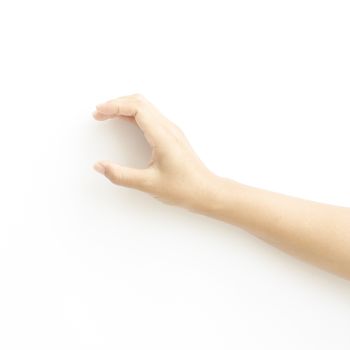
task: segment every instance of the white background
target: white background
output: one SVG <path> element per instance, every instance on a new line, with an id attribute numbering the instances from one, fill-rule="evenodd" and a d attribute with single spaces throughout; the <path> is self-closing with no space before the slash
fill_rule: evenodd
<path id="1" fill-rule="evenodd" d="M 235 227 L 158 202 L 146 194 L 115 186 L 92 170 L 92 164 L 99 159 L 112 159 L 122 164 L 142 167 L 148 162 L 149 150 L 139 131 L 133 125 L 114 120 L 98 124 L 91 116 L 96 104 L 111 98 L 136 92 L 144 94 L 169 118 L 181 127 L 202 159 L 214 172 L 247 184 L 313 200 L 350 206 L 349 132 L 350 54 L 350 10 L 348 1 L 295 0 L 291 1 L 23 1 L 5 0 L 0 3 L 0 79 L 1 113 L 0 141 L 1 173 L 0 196 L 0 349 L 241 349 L 350 349 L 350 283 L 298 261 Z"/>

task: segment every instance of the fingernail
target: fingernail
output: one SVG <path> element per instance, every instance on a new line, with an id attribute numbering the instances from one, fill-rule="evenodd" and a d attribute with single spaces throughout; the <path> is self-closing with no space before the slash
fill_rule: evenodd
<path id="1" fill-rule="evenodd" d="M 101 163 L 98 163 L 94 164 L 93 168 L 98 172 L 104 175 L 105 173 L 105 168 Z"/>
<path id="2" fill-rule="evenodd" d="M 100 109 L 103 105 L 103 103 L 98 104 L 96 105 L 96 109 Z"/>

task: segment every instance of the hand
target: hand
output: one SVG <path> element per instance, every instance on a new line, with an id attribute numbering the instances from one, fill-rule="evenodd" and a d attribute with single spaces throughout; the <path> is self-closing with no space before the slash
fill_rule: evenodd
<path id="1" fill-rule="evenodd" d="M 183 133 L 178 127 L 164 117 L 153 105 L 140 95 L 132 95 L 111 100 L 97 106 L 93 116 L 98 120 L 104 120 L 115 117 L 119 117 L 137 124 L 143 132 L 146 139 L 152 147 L 152 156 L 148 167 L 144 169 L 127 168 L 108 161 L 102 161 L 95 164 L 95 169 L 103 174 L 114 183 L 147 192 L 166 203 L 179 205 L 191 210 L 235 225 L 252 232 L 261 238 L 291 253 L 318 264 L 325 268 L 350 278 L 350 209 L 313 202 L 272 192 L 241 184 L 235 181 L 215 175 L 209 171 L 194 152 Z"/>
<path id="2" fill-rule="evenodd" d="M 95 170 L 105 175 L 109 180 L 115 184 L 134 188 L 150 194 L 164 203 L 183 206 L 194 210 L 198 201 L 205 200 L 207 190 L 210 184 L 215 177 L 213 173 L 207 169 L 191 147 L 184 134 L 176 125 L 167 119 L 148 101 L 142 95 L 136 94 L 114 99 L 96 106 L 96 110 L 93 114 L 95 119 L 101 121 L 117 117 L 135 123 L 143 132 L 146 139 L 152 148 L 152 155 L 148 167 L 144 169 L 129 168 L 107 161 L 99 161 L 94 166 Z"/>

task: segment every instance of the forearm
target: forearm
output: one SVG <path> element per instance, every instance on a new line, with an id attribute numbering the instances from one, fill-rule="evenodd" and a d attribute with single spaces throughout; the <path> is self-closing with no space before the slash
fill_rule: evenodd
<path id="1" fill-rule="evenodd" d="M 152 153 L 149 165 L 146 169 L 128 168 L 109 161 L 95 163 L 95 169 L 104 175 L 115 184 L 134 188 L 151 194 L 156 198 L 166 203 L 185 207 L 193 211 L 234 224 L 287 251 L 335 272 L 350 277 L 350 209 L 317 203 L 243 185 L 231 180 L 214 175 L 202 162 L 195 153 L 182 131 L 174 124 L 168 120 L 148 101 L 141 95 L 137 94 L 110 100 L 97 106 L 94 116 L 97 120 L 105 120 L 118 117 L 132 122 L 140 127 L 152 148 Z"/>
<path id="2" fill-rule="evenodd" d="M 235 225 L 253 233 L 264 240 L 306 260 L 343 275 L 350 277 L 350 209 L 314 202 L 284 195 L 244 185 L 222 177 L 214 177 L 204 194 L 205 198 L 201 198 L 194 206 L 194 211 Z"/>

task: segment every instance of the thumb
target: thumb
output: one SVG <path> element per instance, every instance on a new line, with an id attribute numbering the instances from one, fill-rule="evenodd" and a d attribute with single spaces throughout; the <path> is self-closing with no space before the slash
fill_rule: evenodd
<path id="1" fill-rule="evenodd" d="M 149 191 L 151 184 L 151 173 L 150 168 L 142 169 L 131 168 L 127 167 L 121 166 L 115 163 L 104 161 L 100 161 L 94 164 L 94 169 L 98 172 L 106 176 L 111 182 L 115 184 L 138 189 L 144 191 Z"/>

